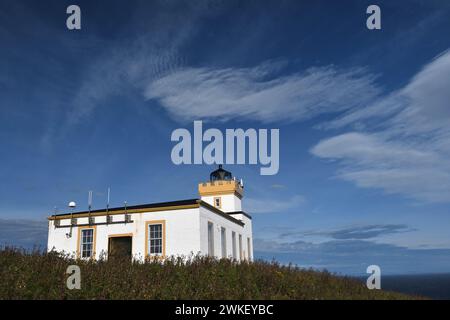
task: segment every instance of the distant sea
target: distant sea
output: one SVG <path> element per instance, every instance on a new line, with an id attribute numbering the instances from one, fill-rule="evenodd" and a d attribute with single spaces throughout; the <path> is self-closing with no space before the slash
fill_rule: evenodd
<path id="1" fill-rule="evenodd" d="M 441 299 L 450 300 L 450 273 L 446 274 L 431 274 L 409 275 L 384 275 L 381 279 L 381 289 L 390 291 L 394 291 L 403 293 L 428 297 L 434 299 Z M 358 278 L 360 279 L 366 282 L 366 278 Z"/>

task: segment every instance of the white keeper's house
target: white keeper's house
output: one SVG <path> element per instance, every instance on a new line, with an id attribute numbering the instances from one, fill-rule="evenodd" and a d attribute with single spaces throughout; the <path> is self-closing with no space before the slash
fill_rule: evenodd
<path id="1" fill-rule="evenodd" d="M 67 253 L 82 258 L 91 258 L 98 259 L 102 254 L 106 257 L 124 256 L 142 260 L 148 257 L 189 256 L 193 254 L 208 255 L 220 258 L 233 258 L 239 260 L 253 260 L 252 229 L 252 217 L 242 210 L 243 184 L 221 167 L 211 173 L 209 181 L 200 183 L 197 188 L 201 199 L 195 199 L 138 205 L 89 211 L 60 214 L 49 216 L 48 251 L 54 250 Z"/>

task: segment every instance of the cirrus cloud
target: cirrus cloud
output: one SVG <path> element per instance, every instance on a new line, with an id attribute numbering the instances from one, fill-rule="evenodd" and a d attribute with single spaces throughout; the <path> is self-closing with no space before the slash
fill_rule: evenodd
<path id="1" fill-rule="evenodd" d="M 404 224 L 369 224 L 371 225 L 353 226 L 347 227 L 334 230 L 301 232 L 301 236 L 324 236 L 329 237 L 335 240 L 354 240 L 371 239 L 383 236 L 407 232 L 416 231 Z M 291 236 L 296 234 L 294 233 L 285 233 L 280 235 L 280 237 L 286 237 Z"/>
<path id="2" fill-rule="evenodd" d="M 284 200 L 262 199 L 249 198 L 245 200 L 246 210 L 251 213 L 281 213 L 299 206 L 305 202 L 305 198 L 301 195 L 295 195 L 290 198 Z"/>
<path id="3" fill-rule="evenodd" d="M 380 97 L 376 102 L 364 108 L 349 112 L 345 115 L 324 125 L 324 127 L 343 128 L 352 124 L 363 124 L 365 131 L 353 131 L 322 140 L 311 149 L 311 153 L 320 158 L 337 161 L 340 168 L 337 173 L 337 177 L 352 182 L 362 188 L 380 188 L 390 194 L 398 194 L 424 202 L 450 202 L 450 90 L 448 90 L 450 75 L 450 51 L 446 51 L 434 59 L 415 75 L 405 87 L 384 97 Z"/>
<path id="4" fill-rule="evenodd" d="M 341 70 L 333 66 L 329 66 L 310 68 L 303 72 L 280 76 L 276 75 L 281 63 L 266 62 L 258 66 L 250 68 L 183 68 L 149 83 L 144 95 L 148 99 L 155 99 L 176 119 L 188 121 L 199 119 L 213 119 L 224 121 L 240 117 L 264 122 L 285 121 L 295 121 L 309 119 L 324 113 L 334 113 L 362 106 L 366 104 L 379 94 L 379 89 L 374 85 L 375 76 L 366 73 L 364 69 Z"/>

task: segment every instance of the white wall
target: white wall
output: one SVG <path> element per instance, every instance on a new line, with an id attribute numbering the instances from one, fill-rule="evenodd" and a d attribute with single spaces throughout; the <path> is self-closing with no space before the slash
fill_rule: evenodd
<path id="1" fill-rule="evenodd" d="M 165 220 L 166 233 L 166 255 L 184 255 L 197 254 L 200 250 L 200 243 L 199 208 L 192 209 L 186 209 L 145 213 L 135 219 L 135 222 L 140 232 L 136 236 L 136 252 L 145 252 L 145 222 L 151 220 Z"/>
<path id="2" fill-rule="evenodd" d="M 242 234 L 243 234 L 243 247 L 247 253 L 247 257 L 251 260 L 255 259 L 254 258 L 253 253 L 253 247 L 252 226 L 252 220 L 243 214 L 232 214 L 231 216 L 245 223 Z M 250 252 L 248 249 L 247 242 L 247 238 L 249 238 L 250 246 Z"/>
<path id="3" fill-rule="evenodd" d="M 208 254 L 208 222 L 212 222 L 214 225 L 214 256 L 218 258 L 222 258 L 221 235 L 221 227 L 225 227 L 226 231 L 226 245 L 227 257 L 232 257 L 232 231 L 235 231 L 236 235 L 236 243 L 237 259 L 240 259 L 238 239 L 240 233 L 242 235 L 243 243 L 243 258 L 248 260 L 248 253 L 246 245 L 247 237 L 252 239 L 251 230 L 251 220 L 245 217 L 248 221 L 244 227 L 238 224 L 212 212 L 206 208 L 200 207 L 200 225 L 201 247 L 201 253 L 205 255 Z M 251 257 L 253 257 L 253 252 L 251 252 Z"/>
<path id="4" fill-rule="evenodd" d="M 96 225 L 95 258 L 99 258 L 102 251 L 107 253 L 108 249 L 108 239 L 110 235 L 127 234 L 132 234 L 132 255 L 138 258 L 143 258 L 145 250 L 145 242 L 146 222 L 154 220 L 165 220 L 165 251 L 166 255 L 186 255 L 195 254 L 200 251 L 200 239 L 199 208 L 186 209 L 130 214 L 132 223 Z M 49 227 L 48 250 L 64 251 L 75 256 L 77 249 L 78 227 L 74 227 L 70 239 L 65 234 L 69 232 L 70 228 L 54 228 L 53 221 L 49 221 Z M 113 221 L 124 221 L 124 215 L 113 215 Z M 79 218 L 77 223 L 82 224 L 87 223 L 88 218 Z M 106 222 L 106 217 L 96 217 L 96 222 Z M 69 225 L 70 219 L 61 220 L 61 225 Z"/>
<path id="5" fill-rule="evenodd" d="M 236 196 L 232 194 L 224 194 L 226 195 L 208 196 L 202 196 L 201 199 L 202 200 L 213 206 L 215 206 L 214 202 L 214 198 L 219 197 L 221 198 L 221 206 L 220 210 L 224 212 L 231 212 L 240 211 L 242 210 L 241 199 L 240 199 Z"/>
<path id="6" fill-rule="evenodd" d="M 165 252 L 167 256 L 176 255 L 208 254 L 208 220 L 214 224 L 214 252 L 216 257 L 221 258 L 221 226 L 226 228 L 227 257 L 232 257 L 232 231 L 236 231 L 236 249 L 239 260 L 239 248 L 238 241 L 240 233 L 242 237 L 243 258 L 248 259 L 247 240 L 248 236 L 253 242 L 251 220 L 241 214 L 232 215 L 235 218 L 240 219 L 245 223 L 243 227 L 203 207 L 198 208 L 130 214 L 132 223 L 96 225 L 95 258 L 99 258 L 103 250 L 107 254 L 109 236 L 121 234 L 132 234 L 132 256 L 143 259 L 145 252 L 145 242 L 146 222 L 153 220 L 165 220 L 166 248 Z M 65 236 L 71 228 L 54 228 L 53 220 L 49 222 L 48 250 L 63 251 L 75 256 L 77 249 L 78 227 L 74 227 L 70 238 Z M 113 221 L 124 221 L 124 215 L 113 215 Z M 106 216 L 95 217 L 95 222 L 106 222 Z M 89 218 L 78 218 L 78 224 L 87 224 Z M 60 221 L 60 225 L 69 225 L 71 219 L 65 219 Z M 253 258 L 253 244 L 251 244 L 250 260 Z"/>

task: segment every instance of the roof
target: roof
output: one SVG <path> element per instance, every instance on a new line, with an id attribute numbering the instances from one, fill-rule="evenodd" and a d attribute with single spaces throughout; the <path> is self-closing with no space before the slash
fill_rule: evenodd
<path id="1" fill-rule="evenodd" d="M 207 208 L 211 211 L 225 218 L 242 226 L 245 224 L 240 220 L 237 219 L 233 217 L 228 213 L 226 213 L 215 207 L 206 202 L 199 200 L 199 204 L 203 207 Z"/>
<path id="2" fill-rule="evenodd" d="M 88 211 L 82 211 L 70 213 L 65 213 L 53 215 L 47 218 L 50 220 L 72 218 L 92 216 L 90 217 L 101 216 L 108 214 L 111 215 L 129 213 L 141 213 L 145 212 L 175 210 L 204 207 L 217 214 L 225 218 L 242 226 L 245 224 L 241 221 L 205 202 L 199 199 L 188 199 L 186 200 L 181 200 L 177 201 L 153 203 L 123 207 L 118 207 L 106 209 L 107 208 Z"/>
<path id="3" fill-rule="evenodd" d="M 245 216 L 250 219 L 252 219 L 252 217 L 247 213 L 243 211 L 237 211 L 233 212 L 228 212 L 226 213 L 230 215 L 241 214 Z"/>
<path id="4" fill-rule="evenodd" d="M 211 173 L 210 176 L 210 181 L 221 180 L 230 180 L 232 179 L 232 175 L 231 172 L 228 171 L 223 169 L 221 164 L 220 166 L 219 164 L 219 168 Z"/>
<path id="5" fill-rule="evenodd" d="M 131 211 L 140 209 L 169 207 L 176 206 L 194 205 L 197 204 L 198 199 L 188 199 L 186 200 L 173 201 L 167 202 L 163 202 L 146 204 L 130 206 L 125 207 L 125 206 L 121 207 L 109 208 L 108 211 L 111 215 L 116 211 L 125 211 L 125 209 L 131 213 Z M 102 209 L 92 210 L 90 212 L 91 214 L 98 213 L 106 213 L 106 208 Z M 80 211 L 78 212 L 73 212 L 73 215 L 88 214 L 90 211 Z M 69 215 L 72 213 L 68 212 L 66 213 L 51 215 L 56 217 L 61 216 Z"/>

